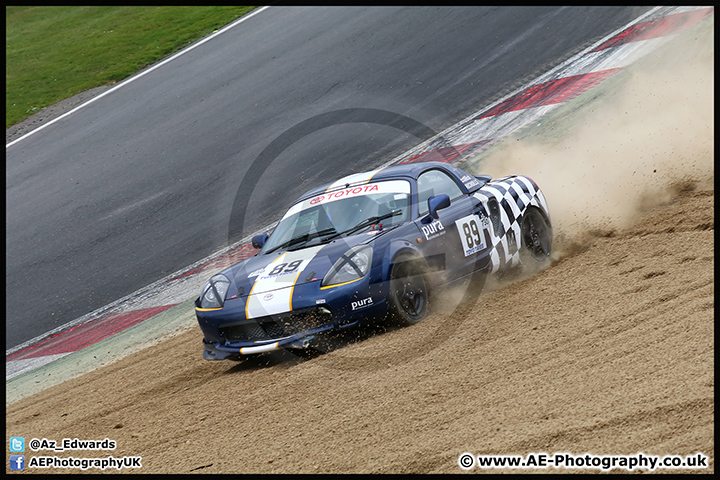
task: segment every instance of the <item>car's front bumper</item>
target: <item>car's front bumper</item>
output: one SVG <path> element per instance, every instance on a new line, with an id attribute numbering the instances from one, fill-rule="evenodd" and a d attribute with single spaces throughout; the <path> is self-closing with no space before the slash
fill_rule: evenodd
<path id="1" fill-rule="evenodd" d="M 316 335 L 326 331 L 333 330 L 334 326 L 330 325 L 309 330 L 302 333 L 277 339 L 271 339 L 251 342 L 247 341 L 227 342 L 211 342 L 203 341 L 204 347 L 203 358 L 209 360 L 219 360 L 246 355 L 257 354 L 285 348 L 307 348 Z"/>
<path id="2" fill-rule="evenodd" d="M 283 348 L 306 348 L 319 335 L 328 332 L 344 330 L 362 324 L 383 319 L 389 310 L 382 284 L 370 285 L 366 278 L 350 284 L 322 290 L 322 298 L 318 298 L 318 281 L 316 285 L 299 286 L 298 290 L 308 290 L 293 300 L 293 311 L 247 319 L 245 313 L 244 300 L 240 299 L 231 304 L 227 303 L 224 308 L 210 311 L 196 310 L 199 326 L 203 332 L 204 358 L 210 360 L 219 360 L 272 351 Z"/>

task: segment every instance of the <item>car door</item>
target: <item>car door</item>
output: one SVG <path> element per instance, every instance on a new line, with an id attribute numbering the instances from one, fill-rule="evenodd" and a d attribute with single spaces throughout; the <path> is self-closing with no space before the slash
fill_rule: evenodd
<path id="1" fill-rule="evenodd" d="M 463 192 L 453 176 L 439 169 L 430 169 L 419 175 L 417 182 L 417 196 L 418 216 L 415 222 L 420 232 L 419 246 L 432 270 L 445 272 L 443 277 L 433 279 L 439 284 L 450 282 L 475 271 L 477 256 L 488 248 L 488 239 L 477 212 L 482 208 L 478 199 Z M 431 217 L 428 212 L 428 198 L 445 193 L 452 200 L 449 207 L 439 210 L 437 219 Z"/>

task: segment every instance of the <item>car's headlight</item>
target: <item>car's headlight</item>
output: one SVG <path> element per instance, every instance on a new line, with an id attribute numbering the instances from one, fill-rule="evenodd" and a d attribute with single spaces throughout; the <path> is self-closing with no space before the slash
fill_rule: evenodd
<path id="1" fill-rule="evenodd" d="M 321 286 L 337 285 L 359 279 L 365 276 L 371 267 L 373 250 L 371 246 L 365 245 L 359 245 L 350 249 L 338 259 L 322 280 Z"/>
<path id="2" fill-rule="evenodd" d="M 221 308 L 223 305 L 225 300 L 225 296 L 229 288 L 230 282 L 226 276 L 219 274 L 212 277 L 206 284 L 201 295 L 200 308 Z"/>

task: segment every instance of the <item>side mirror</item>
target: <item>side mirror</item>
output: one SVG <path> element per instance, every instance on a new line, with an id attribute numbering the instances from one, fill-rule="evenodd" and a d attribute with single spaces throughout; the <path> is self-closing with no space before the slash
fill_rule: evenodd
<path id="1" fill-rule="evenodd" d="M 263 234 L 256 235 L 252 237 L 252 241 L 251 242 L 253 247 L 257 249 L 261 249 L 264 245 L 269 237 L 267 234 L 263 233 Z"/>
<path id="2" fill-rule="evenodd" d="M 437 211 L 446 208 L 450 206 L 450 200 L 448 194 L 440 194 L 428 198 L 428 206 L 429 214 L 433 219 L 439 219 Z"/>

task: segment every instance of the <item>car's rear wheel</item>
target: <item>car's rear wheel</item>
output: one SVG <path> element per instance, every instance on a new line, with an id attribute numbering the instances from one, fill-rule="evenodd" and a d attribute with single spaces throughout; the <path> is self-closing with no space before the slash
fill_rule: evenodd
<path id="1" fill-rule="evenodd" d="M 550 259 L 552 244 L 552 230 L 538 208 L 530 207 L 523 216 L 522 227 L 522 241 L 520 253 L 521 264 L 531 268 L 544 266 Z"/>
<path id="2" fill-rule="evenodd" d="M 408 255 L 401 255 L 396 260 L 392 268 L 390 282 L 390 292 L 391 314 L 396 323 L 402 326 L 406 326 L 416 324 L 426 317 L 428 312 L 428 291 L 424 271 L 420 260 Z"/>

